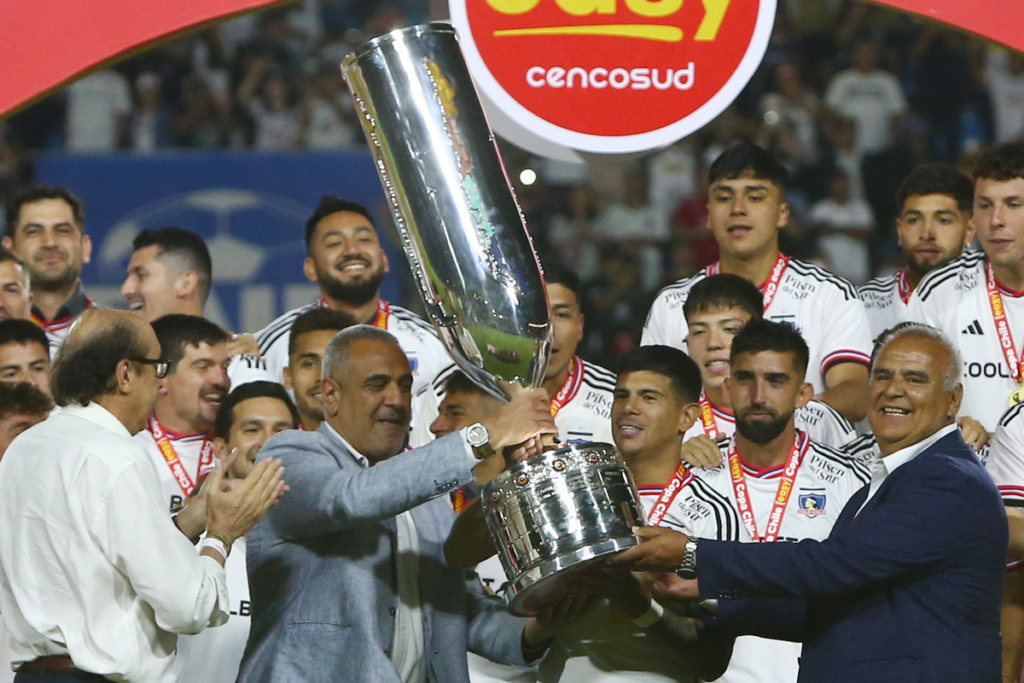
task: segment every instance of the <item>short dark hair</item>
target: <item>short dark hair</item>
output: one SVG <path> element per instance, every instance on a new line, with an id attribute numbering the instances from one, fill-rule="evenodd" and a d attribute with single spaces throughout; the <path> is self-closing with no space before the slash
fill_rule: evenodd
<path id="1" fill-rule="evenodd" d="M 242 384 L 231 391 L 222 403 L 214 422 L 214 435 L 226 441 L 229 437 L 231 428 L 235 420 L 235 409 L 241 403 L 249 399 L 266 397 L 282 401 L 287 407 L 292 419 L 292 428 L 297 430 L 300 420 L 298 410 L 285 389 L 279 383 L 266 381 L 255 381 Z"/>
<path id="2" fill-rule="evenodd" d="M 188 346 L 198 346 L 204 343 L 214 345 L 229 342 L 230 335 L 214 323 L 202 317 L 182 314 L 168 314 L 151 322 L 161 347 L 161 357 L 170 363 L 170 373 L 175 373 L 177 363 L 184 358 Z"/>
<path id="3" fill-rule="evenodd" d="M 734 364 L 738 356 L 743 353 L 755 353 L 766 351 L 789 353 L 793 356 L 794 364 L 801 372 L 806 373 L 809 363 L 809 352 L 807 344 L 798 330 L 790 323 L 773 321 L 765 319 L 750 320 L 733 339 L 730 354 L 730 364 Z"/>
<path id="4" fill-rule="evenodd" d="M 359 323 L 356 319 L 347 313 L 327 308 L 316 307 L 298 316 L 292 324 L 288 344 L 288 353 L 289 359 L 297 350 L 298 338 L 307 333 L 317 331 L 330 331 L 337 332 Z"/>
<path id="5" fill-rule="evenodd" d="M 727 147 L 709 167 L 709 187 L 721 180 L 750 177 L 769 181 L 776 185 L 780 190 L 784 190 L 788 176 L 788 171 L 775 155 L 760 146 L 742 141 Z"/>
<path id="6" fill-rule="evenodd" d="M 49 413 L 54 407 L 53 401 L 37 387 L 33 384 L 25 382 L 12 383 L 0 382 L 0 419 L 4 419 L 11 415 Z"/>
<path id="7" fill-rule="evenodd" d="M 43 350 L 49 352 L 49 341 L 44 330 L 29 320 L 10 318 L 0 321 L 0 347 L 15 343 L 22 345 L 27 345 L 33 343 L 40 345 Z"/>
<path id="8" fill-rule="evenodd" d="M 1000 181 L 1008 181 L 1024 177 L 1024 140 L 1015 140 L 991 146 L 983 152 L 974 169 L 973 176 L 974 180 L 985 179 Z"/>
<path id="9" fill-rule="evenodd" d="M 166 256 L 182 259 L 187 270 L 195 271 L 198 279 L 201 300 L 204 304 L 209 294 L 212 281 L 212 262 L 208 247 L 200 236 L 190 231 L 176 227 L 168 227 L 156 230 L 144 230 L 135 237 L 132 250 L 137 251 L 152 246 L 158 247 L 160 251 L 159 259 Z"/>
<path id="10" fill-rule="evenodd" d="M 491 394 L 471 380 L 466 374 L 459 370 L 455 370 L 444 381 L 443 386 L 445 394 L 459 393 L 480 394 L 490 395 Z"/>
<path id="11" fill-rule="evenodd" d="M 947 196 L 953 199 L 961 211 L 968 212 L 972 210 L 974 190 L 971 180 L 951 165 L 939 162 L 923 164 L 915 168 L 901 183 L 896 194 L 896 203 L 898 212 L 902 213 L 908 199 L 913 196 L 940 195 Z"/>
<path id="12" fill-rule="evenodd" d="M 87 339 L 70 343 L 66 341 L 58 351 L 51 371 L 50 384 L 54 400 L 60 406 L 76 405 L 86 406 L 97 397 L 114 391 L 116 384 L 115 372 L 120 361 L 145 357 L 148 349 L 137 326 L 127 320 L 117 319 L 110 324 L 97 329 L 94 335 Z"/>
<path id="13" fill-rule="evenodd" d="M 688 323 L 691 316 L 714 309 L 723 309 L 738 308 L 748 313 L 751 320 L 763 318 L 763 295 L 753 283 L 738 275 L 722 273 L 704 278 L 692 287 L 683 306 L 684 316 Z"/>
<path id="14" fill-rule="evenodd" d="M 622 377 L 627 374 L 640 371 L 650 371 L 664 376 L 670 380 L 670 384 L 677 397 L 688 403 L 698 402 L 702 388 L 702 381 L 699 368 L 687 354 L 676 348 L 661 345 L 640 346 L 628 351 L 619 358 L 617 369 L 618 376 Z"/>
<path id="15" fill-rule="evenodd" d="M 6 208 L 6 236 L 14 240 L 16 228 L 23 205 L 50 199 L 62 199 L 71 207 L 73 218 L 81 233 L 85 235 L 85 215 L 83 205 L 80 199 L 66 188 L 50 185 L 39 184 L 29 186 L 17 193 L 8 202 Z"/>
<path id="16" fill-rule="evenodd" d="M 563 286 L 573 292 L 579 303 L 580 299 L 581 283 L 580 278 L 576 273 L 560 261 L 552 260 L 543 263 L 544 282 L 548 285 L 558 284 Z"/>
<path id="17" fill-rule="evenodd" d="M 307 221 L 305 231 L 305 240 L 308 252 L 311 251 L 311 246 L 314 233 L 317 226 L 321 220 L 330 215 L 341 212 L 349 212 L 358 214 L 366 218 L 372 226 L 376 227 L 375 221 L 369 211 L 361 204 L 332 195 L 323 195 L 318 205 L 311 216 Z"/>

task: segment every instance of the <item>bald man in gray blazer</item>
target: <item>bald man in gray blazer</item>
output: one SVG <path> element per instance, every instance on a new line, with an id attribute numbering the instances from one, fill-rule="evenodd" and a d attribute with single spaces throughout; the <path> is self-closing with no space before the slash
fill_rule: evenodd
<path id="1" fill-rule="evenodd" d="M 508 616 L 500 599 L 483 592 L 474 573 L 446 565 L 442 549 L 454 517 L 448 493 L 467 484 L 481 483 L 473 469 L 478 463 L 507 447 L 554 431 L 546 395 L 540 389 L 522 392 L 489 421 L 446 436 L 416 450 L 403 450 L 409 425 L 412 376 L 408 360 L 392 336 L 378 328 L 362 325 L 343 330 L 332 340 L 325 355 L 322 388 L 326 420 L 316 432 L 285 431 L 269 440 L 258 458 L 281 458 L 290 490 L 248 536 L 247 557 L 252 605 L 251 632 L 238 679 L 240 683 L 468 683 L 466 650 L 503 663 L 522 665 L 541 656 L 552 633 L 537 621 Z"/>

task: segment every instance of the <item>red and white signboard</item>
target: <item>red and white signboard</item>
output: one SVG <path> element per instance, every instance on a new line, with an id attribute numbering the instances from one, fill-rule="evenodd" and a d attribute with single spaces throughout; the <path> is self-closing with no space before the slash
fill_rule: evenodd
<path id="1" fill-rule="evenodd" d="M 730 105 L 755 72 L 765 52 L 774 22 L 777 0 L 450 0 L 450 13 L 474 79 L 485 95 L 520 125 L 551 142 L 587 152 L 602 153 L 636 152 L 665 146 L 703 127 Z"/>

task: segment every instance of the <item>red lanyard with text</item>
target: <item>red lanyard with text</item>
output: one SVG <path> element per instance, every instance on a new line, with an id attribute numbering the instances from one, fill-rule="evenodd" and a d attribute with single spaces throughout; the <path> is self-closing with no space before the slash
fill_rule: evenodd
<path id="1" fill-rule="evenodd" d="M 205 439 L 200 454 L 195 480 L 189 475 L 171 443 L 168 435 L 162 428 L 156 417 L 152 415 L 149 419 L 148 427 L 169 469 L 186 497 L 190 496 L 195 488 L 195 483 L 206 469 L 213 464 L 213 448 L 211 439 Z"/>
<path id="2" fill-rule="evenodd" d="M 991 262 L 986 261 L 986 281 L 987 293 L 1000 344 L 1009 370 L 1014 381 L 1021 384 L 1022 372 L 1021 360 L 1017 352 L 1011 329 Z"/>
<path id="3" fill-rule="evenodd" d="M 717 440 L 718 434 L 717 423 L 714 416 L 713 409 L 703 390 L 702 390 L 699 398 L 700 416 L 706 436 L 713 440 Z"/>
<path id="4" fill-rule="evenodd" d="M 792 492 L 795 480 L 802 458 L 810 443 L 802 432 L 797 431 L 791 451 L 784 468 L 782 476 L 773 504 L 764 536 L 759 536 L 745 476 L 737 449 L 735 437 L 731 440 L 728 453 L 729 466 L 739 515 L 742 522 L 750 534 L 754 542 L 774 542 L 778 537 L 786 507 Z"/>
<path id="5" fill-rule="evenodd" d="M 902 268 L 897 275 L 897 283 L 899 296 L 904 304 L 907 304 L 912 293 L 907 276 L 907 268 Z"/>
<path id="6" fill-rule="evenodd" d="M 766 313 L 774 298 L 778 290 L 778 287 L 788 265 L 789 257 L 784 255 L 780 252 L 778 253 L 776 262 L 767 281 L 763 285 L 762 291 L 763 301 L 763 312 Z M 707 268 L 706 273 L 709 276 L 721 273 L 721 262 L 718 261 Z"/>
<path id="7" fill-rule="evenodd" d="M 648 515 L 648 524 L 651 526 L 658 526 L 663 519 L 674 500 L 693 476 L 685 467 L 683 464 L 680 464 L 673 476 L 663 490 L 657 501 Z"/>
<path id="8" fill-rule="evenodd" d="M 567 376 L 560 389 L 550 401 L 550 408 L 552 417 L 556 416 L 560 410 L 574 398 L 578 392 L 582 383 L 582 363 L 575 355 L 570 361 Z"/>
<path id="9" fill-rule="evenodd" d="M 372 325 L 381 329 L 387 330 L 388 324 L 388 320 L 390 313 L 390 305 L 384 299 L 379 299 L 377 313 Z M 317 303 L 320 308 L 327 308 L 327 302 L 325 298 L 322 297 Z"/>

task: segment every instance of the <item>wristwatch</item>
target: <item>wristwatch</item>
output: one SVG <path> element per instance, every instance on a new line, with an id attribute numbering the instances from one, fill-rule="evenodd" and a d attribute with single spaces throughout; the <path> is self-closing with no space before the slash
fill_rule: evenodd
<path id="1" fill-rule="evenodd" d="M 485 459 L 494 455 L 494 451 L 489 442 L 489 433 L 487 429 L 483 424 L 478 422 L 468 427 L 466 433 L 466 439 L 468 443 L 479 455 L 481 459 Z"/>
<path id="2" fill-rule="evenodd" d="M 677 575 L 686 580 L 692 580 L 697 578 L 696 567 L 696 556 L 698 539 L 690 537 L 685 545 L 683 562 L 676 571 Z"/>

